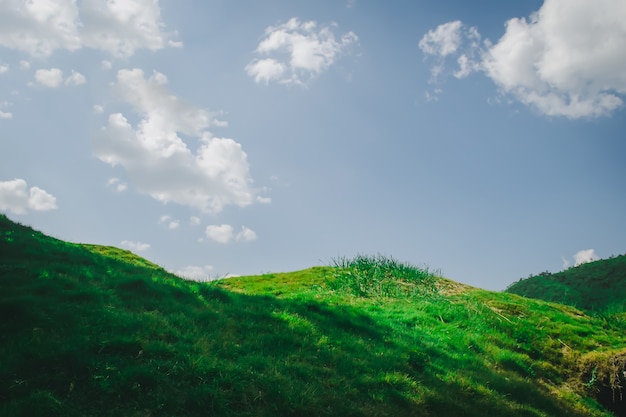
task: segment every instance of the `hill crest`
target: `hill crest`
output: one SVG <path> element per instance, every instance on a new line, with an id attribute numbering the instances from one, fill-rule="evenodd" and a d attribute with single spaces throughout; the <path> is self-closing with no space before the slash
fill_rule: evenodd
<path id="1" fill-rule="evenodd" d="M 206 416 L 344 415 L 445 416 L 611 416 L 606 407 L 623 416 L 625 403 L 611 399 L 621 393 L 626 326 L 622 317 L 597 318 L 570 307 L 472 288 L 442 292 L 439 278 L 421 272 L 387 273 L 393 269 L 379 268 L 374 276 L 360 269 L 321 267 L 290 273 L 235 278 L 208 283 L 185 281 L 128 252 L 59 241 L 0 216 L 0 314 L 9 320 L 0 321 L 0 415 L 95 416 Z"/>

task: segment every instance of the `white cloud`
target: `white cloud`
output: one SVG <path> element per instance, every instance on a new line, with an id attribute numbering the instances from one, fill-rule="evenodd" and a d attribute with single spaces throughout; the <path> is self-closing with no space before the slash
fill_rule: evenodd
<path id="1" fill-rule="evenodd" d="M 1 110 L 0 111 L 0 119 L 12 119 L 13 117 L 13 113 L 11 112 L 5 112 Z"/>
<path id="2" fill-rule="evenodd" d="M 238 241 L 253 241 L 257 239 L 257 234 L 251 229 L 243 225 L 241 231 L 237 234 L 236 239 Z"/>
<path id="3" fill-rule="evenodd" d="M 437 83 L 445 69 L 446 57 L 461 54 L 457 59 L 459 69 L 452 74 L 457 78 L 463 78 L 469 75 L 473 71 L 477 70 L 478 66 L 475 56 L 479 48 L 480 36 L 476 28 L 464 26 L 460 20 L 439 25 L 435 30 L 428 31 L 422 38 L 418 44 L 419 47 L 425 55 L 436 57 L 436 63 L 430 68 L 431 76 L 430 83 Z M 441 93 L 441 89 L 437 88 L 438 92 L 427 93 L 427 101 L 432 101 L 437 100 L 437 95 Z"/>
<path id="4" fill-rule="evenodd" d="M 60 69 L 56 68 L 52 68 L 48 70 L 46 69 L 40 69 L 36 71 L 35 76 L 35 81 L 41 85 L 51 88 L 56 88 L 62 84 L 63 80 L 63 73 Z"/>
<path id="5" fill-rule="evenodd" d="M 275 81 L 288 84 L 303 84 L 330 67 L 341 53 L 358 40 L 357 35 L 352 32 L 345 33 L 338 41 L 331 30 L 334 25 L 318 27 L 315 21 L 300 22 L 298 18 L 292 18 L 286 23 L 266 28 L 264 38 L 259 44 L 255 51 L 258 55 L 271 56 L 253 60 L 245 68 L 248 75 L 254 78 L 257 83 Z"/>
<path id="6" fill-rule="evenodd" d="M 110 178 L 107 182 L 107 186 L 114 189 L 117 192 L 123 192 L 127 190 L 128 186 L 126 183 L 121 181 L 117 178 Z"/>
<path id="7" fill-rule="evenodd" d="M 561 257 L 562 263 L 562 267 L 564 270 L 569 268 L 571 265 L 570 261 L 563 256 Z"/>
<path id="8" fill-rule="evenodd" d="M 462 22 L 458 20 L 439 25 L 435 30 L 430 30 L 423 36 L 418 45 L 421 50 L 426 54 L 444 57 L 457 51 L 462 42 L 461 31 Z"/>
<path id="9" fill-rule="evenodd" d="M 124 240 L 119 244 L 124 248 L 126 248 L 134 252 L 143 252 L 148 250 L 151 246 L 150 244 L 139 242 Z"/>
<path id="10" fill-rule="evenodd" d="M 19 63 L 20 69 L 25 70 L 31 69 L 30 68 L 31 66 L 30 62 L 24 60 L 20 60 Z"/>
<path id="11" fill-rule="evenodd" d="M 594 249 L 587 249 L 585 250 L 581 250 L 577 252 L 577 253 L 573 255 L 574 262 L 574 266 L 578 266 L 582 264 L 591 262 L 595 261 L 599 259 Z M 572 263 L 564 257 L 562 258 L 563 269 L 567 269 L 571 267 Z"/>
<path id="12" fill-rule="evenodd" d="M 233 238 L 233 229 L 231 225 L 225 224 L 219 225 L 210 225 L 206 227 L 205 232 L 206 236 L 210 239 L 215 241 L 219 243 L 226 244 L 230 242 Z"/>
<path id="13" fill-rule="evenodd" d="M 67 85 L 71 85 L 76 86 L 81 85 L 86 83 L 86 77 L 80 73 L 79 73 L 74 70 L 73 69 L 71 75 L 66 78 L 65 83 Z"/>
<path id="14" fill-rule="evenodd" d="M 211 275 L 214 269 L 212 265 L 197 266 L 193 266 L 189 265 L 191 266 L 186 266 L 178 270 L 174 271 L 175 274 L 183 278 L 202 282 L 211 281 L 215 279 Z"/>
<path id="15" fill-rule="evenodd" d="M 195 216 L 191 216 L 190 219 L 190 224 L 193 226 L 197 226 L 201 224 L 201 219 L 199 217 Z"/>
<path id="16" fill-rule="evenodd" d="M 592 2 L 584 0 L 545 0 L 543 6 L 528 19 L 515 17 L 506 22 L 506 32 L 496 43 L 486 42 L 482 45 L 478 45 L 479 32 L 470 30 L 464 33 L 461 25 L 461 43 L 458 42 L 451 29 L 436 36 L 437 30 L 428 32 L 419 44 L 424 53 L 437 56 L 440 61 L 448 55 L 460 54 L 457 61 L 460 69 L 453 74 L 461 78 L 475 71 L 481 71 L 496 83 L 502 93 L 511 95 L 524 104 L 532 107 L 546 115 L 574 118 L 607 116 L 623 106 L 626 93 L 626 24 L 626 4 L 621 0 L 600 0 Z M 452 25 L 456 28 L 460 22 L 456 21 L 439 26 Z"/>
<path id="17" fill-rule="evenodd" d="M 626 5 L 622 0 L 600 0 L 592 2 L 581 0 L 548 0 L 528 22 L 525 18 L 509 20 L 506 25 L 506 32 L 499 41 L 488 49 L 483 62 L 486 74 L 491 78 L 506 92 L 512 94 L 524 103 L 535 107 L 547 115 L 565 116 L 570 118 L 595 117 L 609 114 L 623 104 L 622 96 L 626 93 Z"/>
<path id="18" fill-rule="evenodd" d="M 0 210 L 7 211 L 17 214 L 25 214 L 28 210 L 43 211 L 53 210 L 57 208 L 55 197 L 39 187 L 34 186 L 28 189 L 26 181 L 22 179 L 15 179 L 13 180 L 0 182 Z"/>
<path id="19" fill-rule="evenodd" d="M 128 57 L 134 54 L 136 50 L 145 48 L 153 51 L 163 48 L 167 45 L 175 47 L 180 46 L 179 42 L 169 41 L 174 34 L 161 31 L 164 25 L 161 19 L 159 6 L 157 0 L 129 0 L 119 1 L 83 0 L 81 10 L 81 15 L 83 26 L 81 34 L 83 45 L 106 51 L 117 57 Z"/>
<path id="20" fill-rule="evenodd" d="M 9 48 L 24 51 L 34 56 L 41 57 L 48 56 L 57 49 L 66 49 L 72 51 L 80 48 L 81 44 L 77 26 L 78 16 L 78 9 L 74 0 L 39 1 L 5 0 L 0 3 L 0 45 Z"/>
<path id="21" fill-rule="evenodd" d="M 271 80 L 280 79 L 288 67 L 284 64 L 270 58 L 253 61 L 245 68 L 248 74 L 258 83 L 263 82 L 267 85 Z"/>
<path id="22" fill-rule="evenodd" d="M 574 255 L 574 266 L 578 266 L 582 264 L 592 262 L 598 260 L 599 258 L 596 253 L 594 249 L 585 249 L 587 250 L 582 250 L 578 252 Z"/>
<path id="23" fill-rule="evenodd" d="M 101 114 L 104 112 L 104 108 L 102 105 L 94 104 L 92 108 L 94 114 Z"/>
<path id="24" fill-rule="evenodd" d="M 177 229 L 180 225 L 180 221 L 177 219 L 173 219 L 168 215 L 164 215 L 159 218 L 159 224 L 166 224 L 169 230 L 173 230 Z"/>
<path id="25" fill-rule="evenodd" d="M 103 50 L 117 57 L 129 57 L 139 49 L 157 50 L 167 46 L 178 47 L 183 44 L 172 39 L 176 34 L 163 31 L 164 25 L 161 19 L 158 0 L 126 0 L 122 1 L 100 0 L 85 0 L 78 2 L 74 0 L 33 0 L 29 1 L 17 0 L 2 0 L 0 4 L 0 46 L 27 52 L 36 57 L 48 57 L 57 49 L 73 51 L 85 47 Z"/>
<path id="26" fill-rule="evenodd" d="M 196 208 L 208 213 L 217 213 L 228 205 L 246 206 L 255 202 L 257 192 L 252 186 L 246 154 L 234 139 L 213 137 L 206 129 L 212 124 L 213 117 L 212 113 L 185 102 L 170 93 L 166 87 L 167 79 L 164 75 L 156 72 L 146 79 L 141 69 L 118 71 L 116 87 L 122 99 L 131 105 L 142 119 L 133 127 L 122 113 L 114 113 L 109 116 L 108 125 L 94 136 L 94 154 L 104 162 L 124 167 L 136 189 L 162 202 L 171 202 Z M 200 144 L 194 154 L 178 133 L 198 139 Z"/>
<path id="27" fill-rule="evenodd" d="M 28 207 L 33 210 L 40 211 L 45 211 L 52 210 L 57 208 L 56 202 L 56 198 L 44 190 L 38 187 L 34 186 L 30 188 L 28 202 Z"/>
<path id="28" fill-rule="evenodd" d="M 9 65 L 3 64 L 1 65 L 0 66 L 0 74 L 3 74 L 9 71 Z"/>

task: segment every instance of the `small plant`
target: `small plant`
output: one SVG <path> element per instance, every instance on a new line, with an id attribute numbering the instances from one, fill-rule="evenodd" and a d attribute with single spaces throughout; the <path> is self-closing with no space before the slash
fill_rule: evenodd
<path id="1" fill-rule="evenodd" d="M 436 284 L 437 276 L 426 268 L 420 268 L 407 263 L 401 262 L 393 258 L 380 255 L 372 256 L 358 255 L 353 258 L 335 258 L 332 264 L 334 268 L 327 279 L 327 285 L 330 289 L 341 292 L 346 292 L 361 297 L 374 297 L 407 298 L 418 297 L 426 295 L 433 295 L 437 293 Z"/>

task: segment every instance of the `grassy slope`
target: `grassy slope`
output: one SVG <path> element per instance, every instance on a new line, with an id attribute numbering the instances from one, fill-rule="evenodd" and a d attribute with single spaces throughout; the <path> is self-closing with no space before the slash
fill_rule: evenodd
<path id="1" fill-rule="evenodd" d="M 626 326 L 622 316 L 601 320 L 571 308 L 506 294 L 488 292 L 440 280 L 426 290 L 406 292 L 407 282 L 398 282 L 403 292 L 394 297 L 356 294 L 338 284 L 338 268 L 315 268 L 295 273 L 236 278 L 208 285 L 185 281 L 134 255 L 117 249 L 66 243 L 13 223 L 0 215 L 0 396 L 0 416 L 195 416 L 218 415 L 263 416 L 289 415 L 500 416 L 610 416 L 591 396 L 605 395 L 617 368 L 605 364 L 623 358 Z"/>
<path id="2" fill-rule="evenodd" d="M 615 311 L 626 311 L 626 254 L 577 266 L 558 273 L 551 274 L 547 272 L 518 281 L 508 288 L 507 292 L 528 297 L 552 301 L 575 306 L 588 311 L 600 311 L 608 309 Z"/>

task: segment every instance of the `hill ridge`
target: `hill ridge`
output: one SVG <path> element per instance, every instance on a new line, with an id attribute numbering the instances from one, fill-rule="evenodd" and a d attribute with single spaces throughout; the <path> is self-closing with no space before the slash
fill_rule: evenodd
<path id="1" fill-rule="evenodd" d="M 366 275 L 362 270 L 323 266 L 290 273 L 234 278 L 208 283 L 186 281 L 122 251 L 108 249 L 104 255 L 83 246 L 54 239 L 0 216 L 0 314 L 5 318 L 0 325 L 0 415 L 95 416 L 205 416 L 346 415 L 443 416 L 597 416 L 624 415 L 624 402 L 612 402 L 612 393 L 621 393 L 626 324 L 621 316 L 598 318 L 567 306 L 471 288 L 449 294 L 429 285 L 428 275 L 390 276 L 384 268 L 380 277 Z M 353 286 L 351 279 L 365 286 Z"/>
<path id="2" fill-rule="evenodd" d="M 546 272 L 517 281 L 507 288 L 505 292 L 575 306 L 587 311 L 600 311 L 608 309 L 616 312 L 626 311 L 626 255 L 621 255 L 582 264 L 556 273 Z"/>

